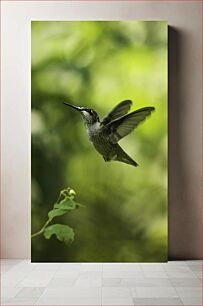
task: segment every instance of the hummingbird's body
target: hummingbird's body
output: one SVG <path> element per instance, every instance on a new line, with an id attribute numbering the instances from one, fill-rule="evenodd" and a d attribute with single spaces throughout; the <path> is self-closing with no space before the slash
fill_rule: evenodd
<path id="1" fill-rule="evenodd" d="M 66 103 L 65 104 L 81 112 L 83 118 L 85 123 L 89 138 L 92 143 L 97 151 L 102 155 L 105 161 L 109 161 L 116 160 L 135 166 L 139 165 L 121 148 L 117 142 L 128 134 L 155 109 L 152 107 L 146 107 L 138 110 L 126 115 L 132 103 L 129 99 L 120 103 L 100 122 L 99 118 L 97 114 L 93 109 L 89 109 L 81 107 L 77 107 L 70 104 Z"/>
<path id="2" fill-rule="evenodd" d="M 86 125 L 90 141 L 91 141 L 95 148 L 103 157 L 105 161 L 117 160 L 124 161 L 124 159 L 126 163 L 129 163 L 135 166 L 137 165 L 122 149 L 117 143 L 115 144 L 109 139 L 107 131 L 105 130 L 100 122 L 98 122 L 92 125 Z"/>

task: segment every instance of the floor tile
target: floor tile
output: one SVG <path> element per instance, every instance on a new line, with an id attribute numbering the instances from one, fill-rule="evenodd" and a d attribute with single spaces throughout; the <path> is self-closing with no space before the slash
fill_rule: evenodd
<path id="1" fill-rule="evenodd" d="M 140 264 L 136 263 L 121 263 L 105 264 L 104 262 L 103 267 L 103 272 L 124 272 L 128 271 L 137 272 L 142 272 Z"/>
<path id="2" fill-rule="evenodd" d="M 52 278 L 53 278 L 54 272 L 50 271 L 33 271 L 29 273 L 27 277 L 26 277 L 20 282 L 19 282 L 18 286 L 21 287 L 46 287 Z"/>
<path id="3" fill-rule="evenodd" d="M 144 272 L 159 272 L 163 271 L 164 273 L 164 265 L 158 264 L 144 264 L 146 265 L 142 265 L 141 267 Z"/>
<path id="4" fill-rule="evenodd" d="M 86 264 L 82 264 L 81 267 L 81 272 L 87 272 L 85 271 L 89 272 L 92 271 L 97 272 L 101 272 L 102 270 L 102 264 L 92 263 L 84 263 Z"/>
<path id="5" fill-rule="evenodd" d="M 166 265 L 177 265 L 178 266 L 182 265 L 183 266 L 187 265 L 186 261 L 184 260 L 185 261 L 177 260 L 175 261 L 168 261 Z"/>
<path id="6" fill-rule="evenodd" d="M 84 263 L 31 263 L 30 260 L 3 260 L 3 264 L 2 282 L 4 293 L 3 305 L 99 305 L 133 305 L 133 297 L 135 305 L 181 305 L 181 303 L 187 305 L 201 305 L 202 281 L 202 261 L 176 261 L 165 263 L 120 263 L 116 264 Z"/>
<path id="7" fill-rule="evenodd" d="M 71 298 L 73 297 L 59 298 L 61 297 L 55 298 L 49 298 L 41 297 L 40 300 L 39 298 L 35 304 L 36 305 L 75 305 L 83 306 L 81 305 L 87 306 L 88 305 L 100 306 L 101 304 L 101 298 L 96 298 L 86 297 L 80 298 L 82 297 L 77 297 Z"/>
<path id="8" fill-rule="evenodd" d="M 11 269 L 2 275 L 2 282 L 3 286 L 9 286 L 7 287 L 16 286 L 33 270 L 33 267 L 29 264 L 25 263 L 22 261 L 16 265 Z"/>
<path id="9" fill-rule="evenodd" d="M 101 287 L 102 283 L 102 272 L 91 270 L 93 271 L 84 271 L 80 273 L 79 274 L 77 280 L 76 278 L 75 286 L 83 287 Z"/>
<path id="10" fill-rule="evenodd" d="M 16 298 L 27 298 L 31 297 L 32 298 L 36 297 L 39 298 L 42 294 L 45 288 L 41 287 L 25 287 L 23 288 L 17 293 Z"/>
<path id="11" fill-rule="evenodd" d="M 149 278 L 147 277 L 152 278 L 168 278 L 168 276 L 166 272 L 164 271 L 143 271 L 143 273 L 144 277 Z"/>
<path id="12" fill-rule="evenodd" d="M 133 293 L 133 297 L 151 298 L 168 297 L 172 298 L 175 297 L 179 297 L 177 293 L 173 287 L 161 287 L 157 288 L 153 287 L 136 287 L 136 288 Z"/>
<path id="13" fill-rule="evenodd" d="M 51 279 L 46 288 L 64 288 L 71 287 L 75 285 L 76 279 L 66 278 L 61 278 L 53 277 L 53 279 Z"/>
<path id="14" fill-rule="evenodd" d="M 102 278 L 102 272 L 98 271 L 82 271 L 84 272 L 80 272 L 78 276 L 81 278 L 85 279 L 92 278 Z"/>
<path id="15" fill-rule="evenodd" d="M 170 287 L 172 286 L 170 281 L 169 280 L 169 279 L 150 278 L 149 278 L 129 278 L 127 279 L 123 279 L 121 282 L 121 284 L 125 283 L 127 287 Z"/>
<path id="16" fill-rule="evenodd" d="M 54 298 L 77 298 L 79 297 L 82 298 L 90 297 L 95 298 L 100 298 L 101 296 L 101 288 L 93 287 L 95 288 L 89 287 L 78 287 L 74 286 L 74 287 L 63 288 L 51 289 L 45 289 L 41 297 Z"/>
<path id="17" fill-rule="evenodd" d="M 31 264 L 33 267 L 33 271 L 52 271 L 54 272 L 58 270 L 59 268 L 59 264 L 53 263 L 33 263 Z"/>
<path id="18" fill-rule="evenodd" d="M 7 272 L 13 268 L 13 265 L 3 265 L 1 268 L 1 272 L 0 270 L 1 274 L 2 274 Z"/>
<path id="19" fill-rule="evenodd" d="M 103 277 L 106 278 L 129 278 L 142 277 L 144 276 L 142 271 L 134 271 L 131 270 L 127 271 L 111 271 L 113 272 L 109 271 L 103 272 Z"/>
<path id="20" fill-rule="evenodd" d="M 193 272 L 197 278 L 202 279 L 202 272 L 193 271 Z"/>
<path id="21" fill-rule="evenodd" d="M 130 274 L 138 275 L 143 274 L 141 266 L 138 264 L 128 264 L 124 263 L 126 264 L 104 264 L 103 267 L 103 276 L 111 274 L 118 275 L 128 275 L 126 274 L 132 275 Z M 129 277 L 131 277 L 130 275 Z"/>
<path id="22" fill-rule="evenodd" d="M 131 292 L 130 288 L 116 287 L 105 287 L 103 288 L 102 289 L 102 299 L 105 298 L 126 298 L 131 296 Z"/>
<path id="23" fill-rule="evenodd" d="M 2 265 L 13 265 L 13 266 L 23 262 L 26 260 L 22 259 L 0 259 L 1 266 Z"/>
<path id="24" fill-rule="evenodd" d="M 191 269 L 186 265 L 166 265 L 164 268 L 165 271 L 168 272 L 185 272 L 190 273 L 191 271 Z"/>
<path id="25" fill-rule="evenodd" d="M 190 270 L 197 272 L 202 272 L 202 265 L 201 264 L 199 265 L 193 265 L 189 266 Z"/>
<path id="26" fill-rule="evenodd" d="M 75 282 L 75 286 L 84 287 L 101 287 L 102 285 L 102 278 L 81 278 L 79 277 Z"/>
<path id="27" fill-rule="evenodd" d="M 59 263 L 58 271 L 71 271 L 80 272 L 82 267 L 82 264 L 78 263 Z"/>
<path id="28" fill-rule="evenodd" d="M 186 297 L 182 297 L 181 299 L 184 305 L 196 306 L 197 305 L 203 305 L 202 300 L 202 298 L 200 297 L 189 297 L 191 298 Z"/>
<path id="29" fill-rule="evenodd" d="M 121 284 L 121 283 L 123 279 L 119 278 L 103 278 L 102 281 L 102 286 L 105 287 L 122 287 Z"/>
<path id="30" fill-rule="evenodd" d="M 1 300 L 2 306 L 4 305 L 8 305 L 6 304 L 9 303 L 9 298 L 1 298 Z"/>
<path id="31" fill-rule="evenodd" d="M 1 291 L 2 298 L 12 298 L 16 296 L 17 294 L 21 289 L 22 288 L 10 287 L 3 287 L 2 286 Z"/>
<path id="32" fill-rule="evenodd" d="M 173 287 L 200 287 L 202 283 L 200 279 L 196 278 L 188 278 L 190 279 L 185 278 L 181 279 L 183 278 L 173 278 L 169 279 Z"/>
<path id="33" fill-rule="evenodd" d="M 21 298 L 16 298 L 18 297 L 10 299 L 3 305 L 14 305 L 12 306 L 16 305 L 14 306 L 19 305 L 24 305 L 28 306 L 33 305 L 35 304 L 38 298 L 37 297 Z"/>
<path id="34" fill-rule="evenodd" d="M 169 306 L 183 305 L 183 303 L 180 298 L 134 298 L 134 305 L 151 305 L 149 306 L 156 305 L 171 305 Z"/>
<path id="35" fill-rule="evenodd" d="M 176 290 L 179 296 L 182 297 L 190 297 L 188 298 L 195 297 L 201 297 L 202 295 L 202 287 L 177 287 Z"/>
<path id="36" fill-rule="evenodd" d="M 192 265 L 201 265 L 202 264 L 202 260 L 187 260 L 185 261 L 187 265 L 191 266 Z"/>
<path id="37" fill-rule="evenodd" d="M 142 262 L 138 264 L 142 267 L 143 266 L 160 266 L 164 267 L 164 266 L 169 264 L 169 262 Z"/>
<path id="38" fill-rule="evenodd" d="M 116 306 L 121 306 L 125 305 L 127 306 L 134 305 L 133 301 L 134 300 L 130 297 L 126 298 L 102 298 L 102 305 L 106 305 L 111 306 L 115 305 Z"/>
<path id="39" fill-rule="evenodd" d="M 59 271 L 58 269 L 54 276 L 56 277 L 65 278 L 72 278 L 70 279 L 77 278 L 79 275 L 79 271 L 66 269 L 62 270 L 59 269 Z"/>
<path id="40" fill-rule="evenodd" d="M 185 272 L 175 271 L 173 272 L 167 272 L 168 277 L 171 278 L 197 278 L 197 276 L 192 271 L 190 272 Z"/>

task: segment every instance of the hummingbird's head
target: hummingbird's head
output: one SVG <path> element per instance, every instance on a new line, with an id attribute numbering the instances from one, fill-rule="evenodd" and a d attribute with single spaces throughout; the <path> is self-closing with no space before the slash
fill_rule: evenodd
<path id="1" fill-rule="evenodd" d="M 97 112 L 90 108 L 88 108 L 75 106 L 71 104 L 64 102 L 64 104 L 75 109 L 76 110 L 80 112 L 86 124 L 90 125 L 95 123 L 98 122 L 99 122 L 99 118 Z"/>

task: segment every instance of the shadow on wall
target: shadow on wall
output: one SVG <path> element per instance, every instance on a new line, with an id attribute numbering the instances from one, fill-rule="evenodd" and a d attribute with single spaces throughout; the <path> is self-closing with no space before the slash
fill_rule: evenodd
<path id="1" fill-rule="evenodd" d="M 182 93 L 185 89 L 183 84 L 185 84 L 182 79 L 184 71 L 184 49 L 182 33 L 175 28 L 168 27 L 168 44 L 169 48 L 168 53 L 168 63 L 169 67 L 168 72 L 168 111 L 169 155 L 168 167 L 169 179 L 169 187 L 168 191 L 169 197 L 169 238 L 169 259 L 196 259 L 201 257 L 201 226 L 200 222 L 201 217 L 199 213 L 201 208 L 200 196 L 196 190 L 198 186 L 194 186 L 195 182 L 193 179 L 195 174 L 191 164 L 188 164 L 185 149 L 192 150 L 192 145 L 193 139 L 191 139 L 191 146 L 189 146 L 190 136 L 186 132 L 185 125 L 189 124 L 191 107 L 186 108 L 187 101 Z"/>

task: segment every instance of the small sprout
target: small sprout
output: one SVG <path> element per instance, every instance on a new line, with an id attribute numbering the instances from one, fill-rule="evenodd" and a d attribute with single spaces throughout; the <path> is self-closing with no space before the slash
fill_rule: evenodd
<path id="1" fill-rule="evenodd" d="M 43 234 L 46 239 L 50 239 L 50 237 L 54 234 L 59 241 L 63 241 L 66 244 L 73 241 L 74 239 L 74 232 L 72 228 L 62 224 L 56 224 L 49 226 L 48 226 L 55 217 L 61 216 L 80 207 L 84 207 L 84 205 L 75 202 L 74 199 L 76 192 L 72 189 L 69 186 L 68 188 L 61 190 L 58 199 L 51 210 L 48 213 L 48 219 L 42 229 L 36 233 L 31 235 L 31 239 L 32 238 L 41 234 Z"/>
<path id="2" fill-rule="evenodd" d="M 69 195 L 71 196 L 75 196 L 76 194 L 76 192 L 72 189 L 69 190 Z"/>

